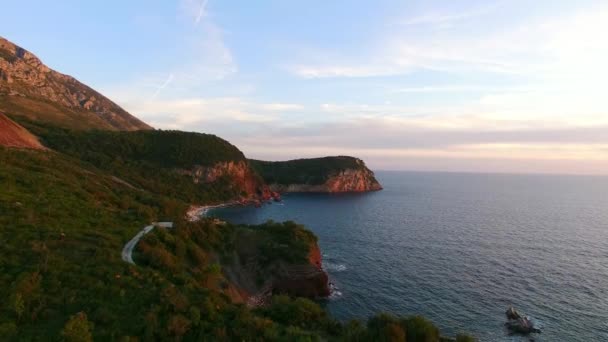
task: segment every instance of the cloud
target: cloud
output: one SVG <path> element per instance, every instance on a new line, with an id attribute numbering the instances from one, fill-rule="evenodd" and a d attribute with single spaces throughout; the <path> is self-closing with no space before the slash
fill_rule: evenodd
<path id="1" fill-rule="evenodd" d="M 207 6 L 208 0 L 202 0 L 200 5 L 198 13 L 195 19 L 195 25 L 199 26 L 198 25 L 200 22 L 204 14 L 206 6 Z"/>
<path id="2" fill-rule="evenodd" d="M 239 69 L 231 49 L 227 46 L 222 29 L 207 16 L 207 0 L 181 0 L 177 13 L 180 20 L 194 21 L 195 27 L 190 26 L 180 27 L 180 35 L 172 42 L 174 46 L 171 57 L 174 62 L 161 70 L 140 75 L 129 84 L 121 86 L 120 89 L 110 89 L 109 91 L 116 94 L 117 99 L 129 97 L 130 102 L 137 94 L 141 99 L 140 101 L 154 100 L 158 97 L 173 98 L 183 96 L 188 97 L 204 88 L 226 80 L 237 74 Z"/>
<path id="3" fill-rule="evenodd" d="M 223 129 L 228 128 L 232 132 L 251 129 L 250 124 L 273 123 L 278 121 L 283 112 L 294 111 L 303 109 L 303 105 L 286 103 L 261 103 L 236 97 L 211 97 L 207 98 L 197 97 L 181 97 L 173 99 L 142 99 L 138 94 L 134 94 L 129 97 L 123 93 L 118 103 L 131 113 L 141 118 L 156 128 L 169 129 L 196 130 L 200 131 L 211 132 L 215 129 Z"/>
<path id="4" fill-rule="evenodd" d="M 277 122 L 273 123 L 273 129 L 265 130 L 260 129 L 251 135 L 234 136 L 229 139 L 242 148 L 249 157 L 278 160 L 329 155 L 354 155 L 364 158 L 373 167 L 381 169 L 411 169 L 428 170 L 525 172 L 608 173 L 608 125 L 593 127 L 581 127 L 547 128 L 531 125 L 525 129 L 505 129 L 499 126 L 491 129 L 481 125 L 448 129 L 440 125 L 421 125 L 415 120 L 408 122 L 391 118 L 362 118 L 331 123 L 305 124 L 277 127 Z"/>
<path id="5" fill-rule="evenodd" d="M 153 99 L 157 97 L 164 88 L 165 88 L 173 81 L 174 75 L 173 73 L 170 73 L 164 83 L 160 85 L 152 96 L 151 98 Z"/>
<path id="6" fill-rule="evenodd" d="M 499 2 L 481 7 L 473 8 L 458 12 L 451 12 L 433 11 L 405 19 L 401 24 L 408 25 L 415 25 L 440 24 L 441 26 L 466 19 L 468 19 L 484 15 L 494 11 L 503 3 Z"/>
<path id="7" fill-rule="evenodd" d="M 531 22 L 499 31 L 485 30 L 464 34 L 457 31 L 435 34 L 426 32 L 415 35 L 408 34 L 407 28 L 401 30 L 393 28 L 383 36 L 362 49 L 372 53 L 366 57 L 355 60 L 346 55 L 341 56 L 333 51 L 319 51 L 314 55 L 308 56 L 309 62 L 299 62 L 288 64 L 288 71 L 301 78 L 345 78 L 394 76 L 403 75 L 420 70 L 432 70 L 447 73 L 468 73 L 472 72 L 535 77 L 576 76 L 581 69 L 595 69 L 602 68 L 601 60 L 608 59 L 608 41 L 597 39 L 597 33 L 608 31 L 608 8 L 597 8 L 541 21 Z M 423 22 L 463 17 L 462 12 L 456 14 L 416 19 L 415 22 Z"/>
<path id="8" fill-rule="evenodd" d="M 464 92 L 527 92 L 531 91 L 531 86 L 507 86 L 499 87 L 495 85 L 477 85 L 455 84 L 452 85 L 421 86 L 396 88 L 391 90 L 391 92 L 398 93 L 441 93 Z"/>
<path id="9" fill-rule="evenodd" d="M 374 65 L 370 66 L 360 65 L 343 66 L 335 65 L 329 65 L 325 66 L 321 65 L 308 65 L 302 64 L 300 65 L 291 65 L 286 67 L 286 69 L 300 77 L 307 79 L 327 78 L 346 77 L 367 77 L 388 76 L 404 72 L 407 70 L 393 66 L 388 66 Z"/>
<path id="10" fill-rule="evenodd" d="M 300 105 L 301 104 L 280 103 L 267 103 L 269 104 L 264 104 L 260 106 L 265 110 L 272 111 L 296 111 L 304 109 L 304 106 Z"/>
<path id="11" fill-rule="evenodd" d="M 208 4 L 208 0 L 180 0 L 179 8 L 182 16 L 189 18 L 194 22 L 194 26 L 198 26 L 202 19 L 206 13 L 206 9 Z"/>

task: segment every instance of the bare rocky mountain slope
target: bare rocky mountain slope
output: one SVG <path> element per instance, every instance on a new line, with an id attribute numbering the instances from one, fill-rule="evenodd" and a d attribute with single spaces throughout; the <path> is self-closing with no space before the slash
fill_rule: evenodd
<path id="1" fill-rule="evenodd" d="M 148 125 L 141 121 L 101 94 L 70 76 L 62 74 L 49 68 L 35 55 L 5 39 L 0 36 L 0 110 L 11 116 L 24 116 L 32 120 L 51 123 L 63 127 L 74 129 L 87 129 L 130 130 L 153 129 Z"/>

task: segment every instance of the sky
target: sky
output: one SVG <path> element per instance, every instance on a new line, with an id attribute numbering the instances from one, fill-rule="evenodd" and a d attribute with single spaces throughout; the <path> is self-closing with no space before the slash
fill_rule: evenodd
<path id="1" fill-rule="evenodd" d="M 359 1 L 355 0 L 309 1 L 160 0 L 50 1 L 6 1 L 0 14 L 0 35 L 37 54 L 48 66 L 74 77 L 105 94 L 133 114 L 157 128 L 213 133 L 230 141 L 251 158 L 279 160 L 330 155 L 353 155 L 363 159 L 374 170 L 410 170 L 487 172 L 608 174 L 608 103 L 605 83 L 608 78 L 608 5 L 607 1 L 565 0 Z"/>

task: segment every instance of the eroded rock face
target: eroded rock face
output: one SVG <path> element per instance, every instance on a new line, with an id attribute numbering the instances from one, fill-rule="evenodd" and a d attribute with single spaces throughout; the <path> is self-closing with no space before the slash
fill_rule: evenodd
<path id="1" fill-rule="evenodd" d="M 122 130 L 152 129 L 148 125 L 128 113 L 116 104 L 99 93 L 70 76 L 62 74 L 51 69 L 42 63 L 40 59 L 28 51 L 0 37 L 0 101 L 18 103 L 20 108 L 29 106 L 35 110 L 50 110 L 49 103 L 58 108 L 53 108 L 60 113 L 62 109 L 94 114 L 98 119 L 92 121 L 93 128 L 111 128 Z M 103 122 L 107 123 L 107 127 L 99 126 Z"/>
<path id="2" fill-rule="evenodd" d="M 259 274 L 261 267 L 257 259 L 255 248 L 248 243 L 237 247 L 246 250 L 235 254 L 230 265 L 225 265 L 224 270 L 228 279 L 244 294 L 243 299 L 250 306 L 265 306 L 272 294 L 286 294 L 292 296 L 314 299 L 328 297 L 330 294 L 329 277 L 322 267 L 321 253 L 317 244 L 312 243 L 308 256 L 308 263 L 300 264 L 289 264 L 279 260 L 266 267 L 263 283 L 259 281 Z"/>
<path id="3" fill-rule="evenodd" d="M 24 128 L 11 120 L 0 112 L 0 146 L 3 146 L 15 148 L 22 148 L 42 150 L 46 148 L 41 144 L 37 138 Z"/>
<path id="4" fill-rule="evenodd" d="M 180 173 L 185 174 L 192 177 L 194 183 L 212 183 L 224 179 L 236 191 L 240 193 L 240 198 L 248 200 L 257 199 L 262 199 L 266 200 L 271 198 L 271 194 L 269 189 L 263 182 L 251 169 L 246 160 L 232 161 L 218 163 L 213 166 L 197 166 L 190 170 L 179 170 Z"/>
<path id="5" fill-rule="evenodd" d="M 354 192 L 364 192 L 381 190 L 382 187 L 375 177 L 372 171 L 364 167 L 356 169 L 347 169 L 329 177 L 325 183 L 317 185 L 303 184 L 290 184 L 286 185 L 280 184 L 271 184 L 270 186 L 271 190 L 279 192 L 327 192 L 331 193 Z"/>
<path id="6" fill-rule="evenodd" d="M 309 264 L 305 265 L 293 266 L 285 268 L 278 276 L 273 285 L 273 292 L 309 298 L 322 298 L 330 296 L 329 280 L 327 274 L 322 267 L 322 259 L 321 252 L 317 244 L 313 244 L 308 255 Z"/>
<path id="7" fill-rule="evenodd" d="M 273 293 L 282 294 L 287 294 L 291 296 L 302 297 L 314 299 L 319 298 L 324 298 L 330 295 L 328 276 L 323 270 L 311 265 L 305 265 L 307 266 L 294 267 L 290 269 L 286 274 L 274 281 Z"/>

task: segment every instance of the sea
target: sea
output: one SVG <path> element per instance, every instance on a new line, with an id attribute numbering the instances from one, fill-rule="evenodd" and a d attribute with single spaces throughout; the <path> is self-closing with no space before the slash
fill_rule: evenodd
<path id="1" fill-rule="evenodd" d="M 282 202 L 260 207 L 232 207 L 213 210 L 209 214 L 235 223 L 257 224 L 269 220 L 282 221 L 291 220 L 305 225 L 318 236 L 324 264 L 334 288 L 332 296 L 322 304 L 338 320 L 365 319 L 379 312 L 387 312 L 399 315 L 422 315 L 433 321 L 447 337 L 462 332 L 472 334 L 481 341 L 608 341 L 608 177 L 586 176 L 400 172 L 377 172 L 376 176 L 385 188 L 381 191 L 357 194 L 285 194 Z M 510 335 L 504 326 L 506 309 L 511 305 L 531 318 L 543 332 L 527 336 Z"/>

